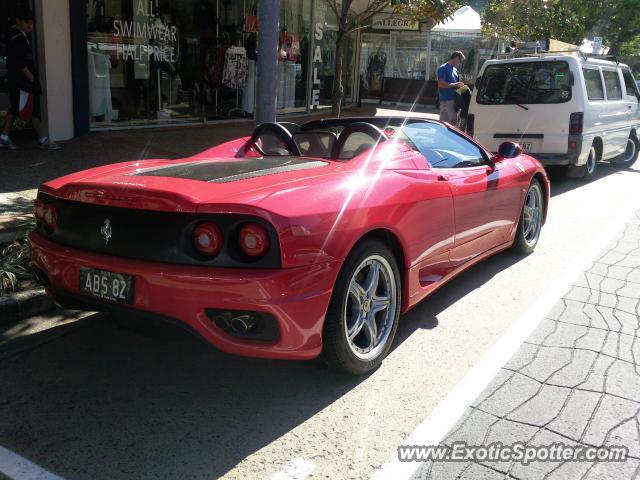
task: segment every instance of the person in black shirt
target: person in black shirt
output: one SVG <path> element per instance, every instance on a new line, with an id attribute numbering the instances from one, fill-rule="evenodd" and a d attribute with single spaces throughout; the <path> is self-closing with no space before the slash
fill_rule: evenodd
<path id="1" fill-rule="evenodd" d="M 34 26 L 34 19 L 33 12 L 27 8 L 20 8 L 15 17 L 16 24 L 9 31 L 6 41 L 7 73 L 10 107 L 7 113 L 4 128 L 0 137 L 0 148 L 12 149 L 16 148 L 9 136 L 12 127 L 16 117 L 19 116 L 20 90 L 33 94 L 33 110 L 31 118 L 31 122 L 39 137 L 38 147 L 53 150 L 60 149 L 59 145 L 49 139 L 43 132 L 40 111 L 40 100 L 41 88 L 37 79 L 30 36 Z"/>

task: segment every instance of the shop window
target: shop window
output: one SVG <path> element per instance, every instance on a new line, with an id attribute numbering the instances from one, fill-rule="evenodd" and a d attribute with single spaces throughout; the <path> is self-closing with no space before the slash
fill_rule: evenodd
<path id="1" fill-rule="evenodd" d="M 201 117 L 197 80 L 199 44 L 199 25 L 195 22 L 202 4 L 199 0 L 87 0 L 87 46 L 90 115 L 93 126 L 193 121 Z"/>

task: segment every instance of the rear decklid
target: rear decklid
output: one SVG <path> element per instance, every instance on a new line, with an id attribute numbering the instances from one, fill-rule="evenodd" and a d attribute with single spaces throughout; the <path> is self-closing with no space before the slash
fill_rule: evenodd
<path id="1" fill-rule="evenodd" d="M 254 204 L 275 190 L 280 189 L 285 185 L 311 182 L 314 178 L 332 173 L 341 166 L 321 160 L 291 157 L 267 157 L 255 159 L 207 159 L 176 161 L 157 161 L 135 162 L 85 171 L 49 182 L 40 190 L 60 198 L 79 202 L 143 210 L 153 210 L 171 212 L 195 212 L 200 204 L 216 202 Z"/>

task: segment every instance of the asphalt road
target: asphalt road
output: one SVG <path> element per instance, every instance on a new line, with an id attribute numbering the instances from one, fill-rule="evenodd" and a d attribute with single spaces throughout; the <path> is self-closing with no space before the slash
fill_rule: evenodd
<path id="1" fill-rule="evenodd" d="M 626 172 L 603 167 L 597 180 L 589 184 L 557 179 L 553 180 L 550 213 L 536 252 L 525 258 L 506 252 L 486 261 L 451 282 L 402 318 L 393 350 L 380 369 L 365 378 L 350 378 L 329 372 L 316 363 L 253 360 L 224 355 L 180 331 L 164 330 L 161 336 L 121 329 L 110 319 L 97 315 L 68 335 L 0 362 L 0 445 L 63 479 L 195 478 L 263 479 L 284 474 L 308 474 L 308 478 L 368 479 L 482 356 L 595 238 L 610 230 L 612 235 L 640 205 L 640 166 Z"/>

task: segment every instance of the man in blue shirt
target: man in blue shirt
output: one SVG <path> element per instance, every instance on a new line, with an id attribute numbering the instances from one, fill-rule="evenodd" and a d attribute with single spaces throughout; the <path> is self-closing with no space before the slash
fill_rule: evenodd
<path id="1" fill-rule="evenodd" d="M 456 51 L 451 56 L 449 61 L 439 67 L 437 71 L 438 81 L 438 86 L 440 109 L 440 120 L 456 125 L 457 115 L 455 109 L 455 101 L 456 89 L 465 86 L 463 82 L 459 81 L 459 75 L 458 70 L 465 58 L 461 51 Z"/>

